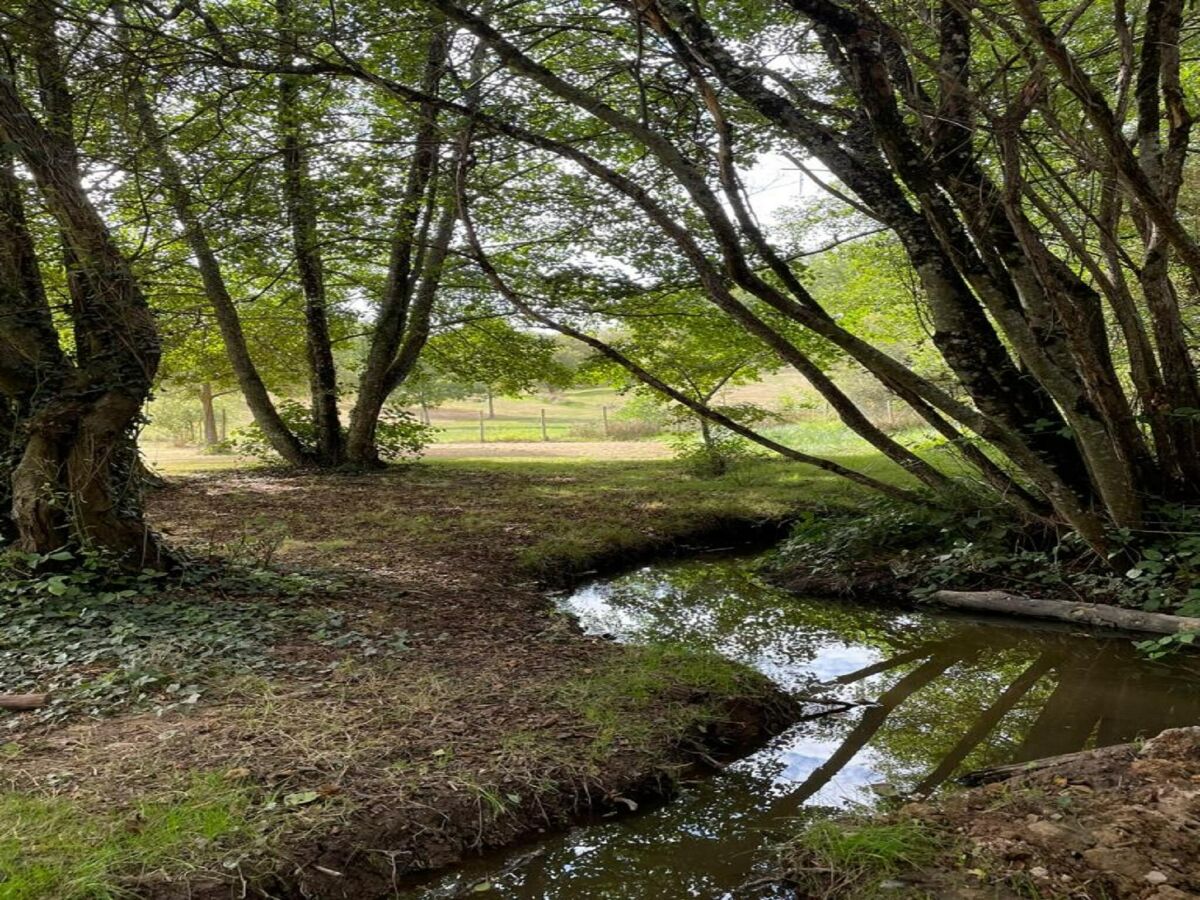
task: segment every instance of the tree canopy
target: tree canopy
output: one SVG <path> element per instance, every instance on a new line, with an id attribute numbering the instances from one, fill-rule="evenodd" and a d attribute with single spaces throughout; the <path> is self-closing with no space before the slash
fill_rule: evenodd
<path id="1" fill-rule="evenodd" d="M 1195 102 L 1194 11 L 1181 0 L 1076 5 L 1064 2 L 745 0 L 708 9 L 673 0 L 631 3 L 421 1 L 413 4 L 186 1 L 167 8 L 139 1 L 18 0 L 2 5 L 0 297 L 12 520 L 25 546 L 47 551 L 74 533 L 128 550 L 146 543 L 132 494 L 121 489 L 129 434 L 154 383 L 163 337 L 170 372 L 190 359 L 241 390 L 265 438 L 289 464 L 322 467 L 378 465 L 377 424 L 389 397 L 440 358 L 463 379 L 491 386 L 545 378 L 539 332 L 567 334 L 658 395 L 787 459 L 821 467 L 903 500 L 944 505 L 979 494 L 1028 521 L 1079 534 L 1100 558 L 1119 562 L 1162 504 L 1195 502 L 1200 478 L 1200 395 L 1193 340 L 1200 269 L 1190 142 Z M 794 369 L 851 429 L 912 477 L 900 487 L 763 434 L 752 417 L 716 404 L 688 359 L 713 365 L 706 384 L 735 356 L 742 372 Z M 889 434 L 846 393 L 839 371 L 865 372 L 961 457 L 951 472 Z M 764 210 L 747 187 L 751 175 L 787 161 L 823 199 L 802 209 Z M 276 408 L 279 383 L 305 384 L 312 427 L 303 439 Z M 86 504 L 51 505 L 46 490 L 90 498 Z"/>

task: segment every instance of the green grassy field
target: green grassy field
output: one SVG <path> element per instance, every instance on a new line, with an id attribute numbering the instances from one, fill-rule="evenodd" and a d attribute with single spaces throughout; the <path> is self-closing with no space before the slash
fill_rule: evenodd
<path id="1" fill-rule="evenodd" d="M 625 460 L 670 458 L 670 434 L 635 414 L 634 397 L 607 387 L 594 387 L 522 397 L 494 397 L 490 411 L 486 399 L 476 398 L 450 402 L 431 410 L 430 421 L 437 430 L 426 457 Z M 721 399 L 728 403 L 752 403 L 776 413 L 780 419 L 759 426 L 768 436 L 811 454 L 840 456 L 872 453 L 874 449 L 834 418 L 811 395 L 811 390 L 796 373 L 782 372 L 766 376 L 758 382 L 729 389 Z M 150 424 L 143 436 L 142 447 L 150 464 L 167 475 L 245 467 L 254 463 L 236 456 L 204 454 L 193 440 L 187 440 L 188 428 L 179 433 L 179 421 L 193 417 L 191 432 L 197 431 L 198 402 L 182 391 L 155 401 L 150 408 Z M 216 403 L 231 435 L 249 423 L 249 415 L 238 394 L 225 394 Z M 897 434 L 901 441 L 917 447 L 926 439 L 920 430 L 910 428 Z M 883 408 L 872 410 L 884 425 L 889 417 Z"/>
<path id="2" fill-rule="evenodd" d="M 606 387 L 589 387 L 518 397 L 495 396 L 491 405 L 482 397 L 451 401 L 430 410 L 430 423 L 439 430 L 434 440 L 439 443 L 480 443 L 480 424 L 483 419 L 483 442 L 568 441 L 589 441 L 643 439 L 653 437 L 654 428 L 632 414 L 633 395 Z M 200 429 L 200 405 L 194 391 L 178 388 L 163 392 L 149 405 L 145 439 L 150 443 L 184 445 L 198 442 Z M 830 419 L 819 404 L 806 397 L 811 391 L 797 374 L 777 373 L 765 377 L 759 382 L 730 389 L 722 397 L 723 402 L 752 403 L 777 412 L 791 405 L 804 407 L 800 415 L 805 421 Z M 223 421 L 229 435 L 251 423 L 249 413 L 237 392 L 222 393 L 215 402 L 219 424 Z M 543 412 L 545 417 L 545 432 L 542 427 Z"/>
<path id="3" fill-rule="evenodd" d="M 625 421 L 620 413 L 628 402 L 628 398 L 609 388 L 584 388 L 551 395 L 516 398 L 495 397 L 492 406 L 494 417 L 489 418 L 487 400 L 468 400 L 449 403 L 431 411 L 430 424 L 439 429 L 436 440 L 443 443 L 480 443 L 482 421 L 484 442 L 548 440 L 552 441 L 597 440 L 604 438 L 604 418 L 608 416 L 610 432 L 619 432 Z M 542 411 L 546 419 L 545 439 L 542 430 Z"/>

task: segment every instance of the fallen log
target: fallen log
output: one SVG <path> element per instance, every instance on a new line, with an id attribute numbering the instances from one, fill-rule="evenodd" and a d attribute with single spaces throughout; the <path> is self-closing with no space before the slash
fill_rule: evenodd
<path id="1" fill-rule="evenodd" d="M 1059 620 L 1083 625 L 1109 627 L 1160 634 L 1172 634 L 1189 631 L 1200 631 L 1200 618 L 1146 612 L 1101 604 L 1031 598 L 1000 591 L 964 592 L 942 590 L 930 594 L 931 601 L 950 608 Z"/>
<path id="2" fill-rule="evenodd" d="M 968 772 L 954 779 L 956 783 L 968 787 L 972 787 L 1004 781 L 1017 777 L 1063 766 L 1069 766 L 1083 759 L 1096 759 L 1116 757 L 1136 757 L 1137 745 L 1129 743 L 1088 750 L 1084 750 L 1016 763 L 994 766 Z"/>
<path id="3" fill-rule="evenodd" d="M 49 702 L 49 694 L 0 694 L 0 709 L 12 711 L 30 711 L 45 707 Z"/>

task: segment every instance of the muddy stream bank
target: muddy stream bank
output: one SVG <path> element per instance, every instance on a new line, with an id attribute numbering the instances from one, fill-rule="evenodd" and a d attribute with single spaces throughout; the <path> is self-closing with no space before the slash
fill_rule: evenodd
<path id="1" fill-rule="evenodd" d="M 765 583 L 753 574 L 753 558 L 710 557 L 644 567 L 626 575 L 586 584 L 558 601 L 587 631 L 630 643 L 670 642 L 717 652 L 750 665 L 796 695 L 826 699 L 845 711 L 799 722 L 764 747 L 710 777 L 685 783 L 679 795 L 667 804 L 593 822 L 467 864 L 433 882 L 413 887 L 407 896 L 433 899 L 466 896 L 522 898 L 608 898 L 612 900 L 783 897 L 792 894 L 769 881 L 774 845 L 796 831 L 798 822 L 878 806 L 892 798 L 936 792 L 964 771 L 1132 741 L 1170 727 L 1200 723 L 1200 667 L 1192 657 L 1154 663 L 1137 655 L 1128 638 L 1084 633 L 1071 628 L 795 597 Z"/>

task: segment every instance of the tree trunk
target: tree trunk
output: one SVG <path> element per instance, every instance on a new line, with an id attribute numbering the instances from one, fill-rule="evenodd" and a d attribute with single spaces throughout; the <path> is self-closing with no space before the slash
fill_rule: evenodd
<path id="1" fill-rule="evenodd" d="M 380 465 L 374 438 L 378 419 L 388 395 L 405 379 L 415 366 L 428 335 L 430 316 L 454 226 L 454 203 L 438 204 L 438 155 L 441 144 L 438 122 L 439 114 L 437 102 L 423 101 L 418 110 L 420 123 L 406 177 L 404 192 L 392 233 L 387 277 L 365 362 L 359 379 L 356 403 L 350 415 L 346 450 L 347 460 L 355 466 L 374 467 Z M 434 96 L 445 74 L 449 46 L 447 29 L 440 25 L 432 31 L 426 55 L 421 86 L 426 95 Z"/>
<path id="2" fill-rule="evenodd" d="M 23 292 L 7 296 L 0 327 L 6 350 L 0 356 L 4 392 L 24 410 L 16 424 L 24 444 L 11 473 L 13 519 L 21 549 L 44 554 L 70 542 L 110 551 L 135 568 L 162 561 L 160 544 L 144 522 L 133 467 L 136 455 L 130 431 L 149 393 L 161 353 L 156 323 L 136 278 L 83 188 L 71 121 L 71 95 L 59 61 L 54 28 L 55 10 L 47 1 L 33 4 L 19 45 L 28 51 L 38 76 L 46 125 L 30 112 L 11 76 L 0 72 L 0 134 L 17 149 L 66 243 L 73 263 L 70 317 L 75 337 L 74 360 L 62 353 L 46 306 L 36 259 Z M 17 194 L 4 197 L 0 225 L 14 248 L 31 247 Z M 33 357 L 20 351 L 31 341 L 37 345 Z"/>
<path id="3" fill-rule="evenodd" d="M 50 701 L 50 695 L 46 694 L 0 694 L 0 709 L 12 711 L 30 711 L 45 707 Z"/>
<path id="4" fill-rule="evenodd" d="M 1200 618 L 1153 613 L 1101 604 L 1024 597 L 1001 591 L 964 592 L 941 590 L 930 595 L 930 600 L 941 605 L 973 611 L 1051 619 L 1092 626 L 1108 627 L 1162 634 L 1200 631 Z"/>
<path id="5" fill-rule="evenodd" d="M 305 301 L 305 332 L 316 455 L 321 466 L 339 466 L 344 460 L 344 445 L 338 405 L 337 375 L 330 334 L 325 277 L 317 224 L 317 217 L 307 155 L 301 136 L 300 83 L 297 76 L 284 74 L 279 77 L 278 119 L 284 174 L 282 187 L 299 278 Z M 279 53 L 282 70 L 291 63 L 298 51 L 292 21 L 292 0 L 276 0 L 280 32 Z"/>
<path id="6" fill-rule="evenodd" d="M 279 415 L 251 355 L 236 304 L 226 282 L 219 262 L 179 165 L 171 153 L 143 83 L 136 76 L 132 81 L 129 94 L 144 139 L 148 145 L 161 178 L 163 190 L 182 228 L 184 237 L 194 257 L 207 299 L 211 305 L 234 375 L 254 419 L 273 449 L 290 465 L 301 467 L 313 464 L 312 455 L 290 430 Z M 119 4 L 113 7 L 118 20 L 124 22 L 124 8 Z"/>
<path id="7" fill-rule="evenodd" d="M 217 421 L 213 399 L 213 392 L 211 383 L 206 382 L 201 385 L 199 394 L 203 416 L 203 443 L 206 448 L 216 445 L 221 439 L 218 433 Z"/>

